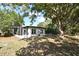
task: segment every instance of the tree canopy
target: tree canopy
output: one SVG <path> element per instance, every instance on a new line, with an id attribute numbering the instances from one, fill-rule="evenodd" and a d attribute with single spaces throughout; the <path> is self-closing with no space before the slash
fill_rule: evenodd
<path id="1" fill-rule="evenodd" d="M 57 4 L 33 4 L 32 12 L 33 11 L 37 11 L 38 13 L 41 12 L 45 15 L 44 16 L 46 19 L 49 18 L 52 20 L 52 25 L 54 25 L 55 24 L 60 32 L 61 35 L 65 34 L 64 33 L 64 31 L 70 33 L 68 32 L 73 32 L 73 30 L 76 32 L 78 32 L 79 30 L 78 31 L 79 26 L 78 28 L 79 24 L 78 26 L 79 22 L 79 18 L 78 14 L 79 14 L 78 12 L 79 8 L 79 4 L 72 4 L 74 3 L 68 4 L 62 4 L 64 3 L 59 4 L 55 3 Z M 52 26 L 52 28 L 53 28 L 53 27 Z"/>
<path id="2" fill-rule="evenodd" d="M 19 14 L 18 14 L 12 10 L 13 11 L 6 9 L 4 6 L 3 8 L 5 9 L 1 10 L 0 8 L 0 30 L 5 33 L 6 33 L 10 30 L 12 26 L 18 25 L 22 25 L 23 23 L 23 17 Z"/>
<path id="3" fill-rule="evenodd" d="M 41 23 L 37 26 L 42 26 L 43 25 L 45 27 L 49 28 L 53 29 L 51 28 L 56 28 L 60 33 L 62 36 L 64 33 L 71 34 L 69 33 L 74 34 L 79 32 L 79 4 L 69 3 L 70 4 L 66 3 L 64 3 L 58 4 L 60 3 L 55 3 L 51 4 L 47 3 L 39 4 L 41 3 L 37 4 L 24 4 L 18 3 L 20 4 L 0 4 L 5 8 L 4 11 L 6 11 L 5 13 L 1 11 L 1 14 L 4 14 L 0 17 L 5 17 L 3 19 L 7 20 L 5 19 L 12 19 L 10 20 L 9 21 L 8 25 L 10 25 L 11 21 L 13 21 L 18 24 L 19 22 L 20 24 L 19 20 L 20 21 L 22 22 L 23 21 L 18 19 L 23 19 L 23 17 L 27 17 L 28 16 L 31 20 L 32 25 L 34 21 L 35 23 L 35 18 L 39 17 L 40 16 L 39 13 L 43 14 L 43 16 L 47 19 L 45 20 L 50 19 L 49 23 L 48 21 L 46 21 Z M 7 21 L 2 22 L 6 24 L 8 21 L 6 22 Z M 9 8 L 6 10 L 6 7 L 9 7 L 11 8 Z M 15 12 L 15 10 L 18 11 L 18 15 L 17 12 Z M 16 21 L 13 19 L 17 19 L 17 21 Z"/>

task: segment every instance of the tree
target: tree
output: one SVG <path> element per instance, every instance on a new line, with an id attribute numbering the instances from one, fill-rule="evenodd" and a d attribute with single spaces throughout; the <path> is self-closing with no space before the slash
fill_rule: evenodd
<path id="1" fill-rule="evenodd" d="M 7 13 L 0 11 L 0 29 L 3 33 L 7 33 L 10 34 L 8 33 L 9 31 L 12 27 L 13 26 L 17 25 L 21 25 L 23 22 L 23 18 L 19 15 L 14 12 Z M 15 23 L 14 24 L 14 25 L 11 24 Z"/>
<path id="2" fill-rule="evenodd" d="M 78 28 L 79 19 L 78 14 L 79 16 L 78 12 L 79 8 L 79 4 L 72 4 L 74 3 L 66 4 L 62 4 L 64 3 L 58 4 L 59 3 L 54 4 L 50 4 L 46 3 L 48 4 L 1 4 L 5 6 L 7 5 L 11 7 L 13 11 L 14 10 L 17 9 L 15 10 L 19 9 L 21 13 L 22 11 L 23 13 L 22 17 L 23 16 L 24 17 L 28 16 L 31 20 L 31 23 L 35 22 L 35 17 L 36 19 L 39 15 L 39 13 L 42 13 L 46 19 L 49 18 L 51 20 L 52 24 L 52 25 L 56 25 L 58 30 L 59 30 L 60 34 L 61 35 L 62 35 L 66 32 L 71 32 L 72 29 L 74 29 L 73 25 L 74 27 L 75 25 L 75 29 L 79 29 Z M 50 28 L 50 25 L 49 26 Z M 52 29 L 52 26 L 51 27 Z"/>
<path id="3" fill-rule="evenodd" d="M 52 24 L 51 20 L 49 18 L 43 22 L 40 23 L 36 26 L 43 27 L 47 28 L 49 24 Z"/>
<path id="4" fill-rule="evenodd" d="M 64 27 L 66 27 L 67 28 L 67 26 L 71 26 L 73 28 L 71 25 L 73 25 L 73 20 L 75 20 L 75 22 L 77 22 L 76 24 L 78 24 L 79 22 L 76 21 L 78 20 L 78 14 L 75 12 L 78 11 L 79 8 L 79 4 L 33 4 L 33 6 L 32 9 L 31 9 L 32 11 L 37 11 L 39 13 L 39 12 L 42 12 L 44 15 L 45 18 L 50 18 L 52 20 L 52 25 L 53 23 L 56 24 L 60 32 L 60 35 L 63 35 L 64 34 L 64 30 L 66 29 Z M 76 20 L 74 18 L 76 18 Z M 69 23 L 69 22 L 71 22 Z M 70 25 L 70 24 L 72 24 Z"/>

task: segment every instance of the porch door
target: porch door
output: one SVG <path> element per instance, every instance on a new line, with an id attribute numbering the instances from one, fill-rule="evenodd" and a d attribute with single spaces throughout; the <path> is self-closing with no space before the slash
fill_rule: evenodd
<path id="1" fill-rule="evenodd" d="M 18 28 L 14 28 L 14 34 L 20 35 L 20 29 Z"/>
<path id="2" fill-rule="evenodd" d="M 23 35 L 27 35 L 28 33 L 27 29 L 23 29 Z"/>

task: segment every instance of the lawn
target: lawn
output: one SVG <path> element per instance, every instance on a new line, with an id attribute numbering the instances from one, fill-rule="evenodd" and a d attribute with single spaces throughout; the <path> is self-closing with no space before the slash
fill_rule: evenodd
<path id="1" fill-rule="evenodd" d="M 27 45 L 27 43 L 25 41 L 21 40 L 20 40 L 17 38 L 13 36 L 11 37 L 0 37 L 0 56 L 12 56 L 16 55 L 16 51 L 23 47 Z"/>
<path id="2" fill-rule="evenodd" d="M 34 37 L 27 39 L 20 40 L 17 38 L 13 36 L 11 37 L 0 37 L 0 56 L 16 56 L 14 55 L 21 56 L 44 56 L 48 55 L 53 56 L 76 56 L 74 55 L 79 56 L 79 39 L 74 39 L 73 37 L 73 39 L 71 38 L 66 37 L 52 36 L 37 37 Z M 75 37 L 77 38 L 79 36 Z"/>

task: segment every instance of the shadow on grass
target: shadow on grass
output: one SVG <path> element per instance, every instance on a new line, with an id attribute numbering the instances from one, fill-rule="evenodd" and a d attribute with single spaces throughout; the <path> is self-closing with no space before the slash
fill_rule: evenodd
<path id="1" fill-rule="evenodd" d="M 47 38 L 44 38 L 46 41 L 41 41 L 43 38 L 44 37 L 39 38 L 38 36 L 37 38 L 33 38 L 27 47 L 24 47 L 20 49 L 17 51 L 16 50 L 16 55 L 21 56 L 47 56 L 45 55 L 49 56 L 47 55 L 54 56 L 79 56 L 79 45 L 75 43 L 71 43 L 65 42 L 58 44 L 52 43 L 54 42 L 49 42 Z"/>
<path id="2" fill-rule="evenodd" d="M 1 46 L 0 49 L 2 48 Z"/>

